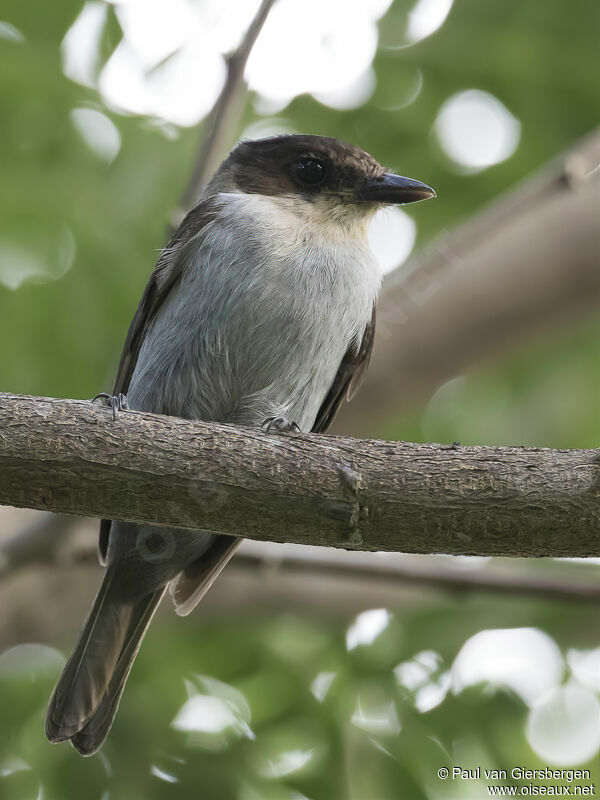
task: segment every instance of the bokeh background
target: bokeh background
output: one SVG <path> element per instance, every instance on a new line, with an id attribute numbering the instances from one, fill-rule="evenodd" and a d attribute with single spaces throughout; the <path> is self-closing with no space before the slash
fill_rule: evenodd
<path id="1" fill-rule="evenodd" d="M 335 554 L 284 546 L 252 545 L 231 565 L 194 616 L 180 621 L 164 606 L 136 662 L 114 729 L 100 754 L 84 761 L 68 746 L 50 746 L 43 737 L 44 707 L 100 578 L 92 550 L 96 524 L 85 521 L 17 565 L 0 549 L 0 797 L 11 800 L 185 798 L 232 800 L 378 800 L 488 797 L 489 780 L 439 780 L 438 768 L 578 767 L 592 770 L 586 784 L 600 785 L 600 627 L 597 604 L 576 597 L 577 588 L 599 580 L 597 563 Z M 110 388 L 126 330 L 197 158 L 204 123 L 226 78 L 225 57 L 238 43 L 258 7 L 256 0 L 3 1 L 0 13 L 0 390 L 79 399 Z M 438 200 L 384 213 L 373 223 L 372 244 L 393 283 L 419 266 L 418 254 L 437 243 L 598 126 L 600 5 L 578 0 L 361 0 L 278 0 L 246 65 L 248 92 L 241 119 L 221 134 L 222 156 L 237 139 L 281 132 L 321 133 L 354 142 L 397 171 L 422 179 L 438 190 Z M 428 382 L 419 379 L 418 345 L 404 393 L 391 381 L 384 414 L 368 382 L 354 416 L 341 417 L 337 431 L 418 441 L 594 447 L 600 442 L 598 283 L 582 282 L 579 300 L 564 264 L 562 280 L 539 324 L 511 333 L 511 309 L 522 288 L 505 281 L 501 337 L 494 328 L 479 330 L 477 348 L 452 333 L 465 308 L 429 326 L 433 344 L 458 341 L 465 352 Z M 6 509 L 0 513 L 3 542 L 22 531 L 53 529 L 46 516 Z M 528 582 L 566 585 L 562 598 L 521 590 Z M 409 338 L 410 318 L 405 325 L 386 325 L 387 349 Z M 393 569 L 429 571 L 430 579 L 420 583 L 393 576 Z M 486 574 L 505 583 L 496 593 L 485 589 Z M 434 577 L 450 574 L 454 588 L 441 589 Z"/>

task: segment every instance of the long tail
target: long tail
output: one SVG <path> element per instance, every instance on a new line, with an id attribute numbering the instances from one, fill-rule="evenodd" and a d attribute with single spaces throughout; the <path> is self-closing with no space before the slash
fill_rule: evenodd
<path id="1" fill-rule="evenodd" d="M 110 729 L 128 676 L 146 630 L 165 591 L 165 586 L 134 601 L 125 602 L 114 596 L 119 594 L 113 590 L 113 570 L 110 565 L 72 656 L 67 663 L 51 698 L 46 718 L 46 735 L 51 742 L 58 742 L 70 739 L 74 747 L 83 755 L 92 755 L 100 748 Z"/>

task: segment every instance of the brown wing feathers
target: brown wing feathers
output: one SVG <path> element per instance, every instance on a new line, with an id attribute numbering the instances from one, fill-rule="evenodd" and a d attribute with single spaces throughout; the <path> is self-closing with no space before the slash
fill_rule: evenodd
<path id="1" fill-rule="evenodd" d="M 162 253 L 145 289 L 128 331 L 114 386 L 114 394 L 127 393 L 143 341 L 160 307 L 179 279 L 184 265 L 184 260 L 180 257 L 183 249 L 191 246 L 195 237 L 215 217 L 209 201 L 205 201 L 194 208 L 186 217 Z"/>
<path id="2" fill-rule="evenodd" d="M 374 305 L 371 319 L 365 329 L 361 343 L 358 350 L 354 344 L 349 347 L 344 357 L 331 387 L 317 415 L 312 431 L 316 433 L 323 433 L 329 428 L 344 399 L 351 400 L 360 387 L 370 360 L 375 332 L 376 312 Z"/>

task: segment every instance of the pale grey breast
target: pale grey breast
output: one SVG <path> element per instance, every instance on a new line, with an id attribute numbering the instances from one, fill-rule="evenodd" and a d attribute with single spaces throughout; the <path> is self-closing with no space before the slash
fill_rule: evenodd
<path id="1" fill-rule="evenodd" d="M 366 243 L 363 228 L 326 220 L 320 225 L 301 216 L 278 198 L 234 193 L 223 195 L 218 217 L 201 232 L 187 258 L 180 283 L 170 293 L 144 341 L 127 396 L 133 408 L 183 417 L 255 425 L 271 415 L 283 415 L 309 431 L 351 341 L 359 343 L 370 316 L 380 280 L 379 270 Z"/>

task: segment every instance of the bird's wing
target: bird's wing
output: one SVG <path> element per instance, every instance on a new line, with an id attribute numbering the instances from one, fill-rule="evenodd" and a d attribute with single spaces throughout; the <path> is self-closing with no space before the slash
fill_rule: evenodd
<path id="1" fill-rule="evenodd" d="M 185 256 L 194 240 L 215 217 L 215 212 L 208 200 L 198 205 L 186 216 L 168 244 L 163 250 L 143 294 L 128 331 L 115 382 L 114 394 L 127 393 L 143 342 L 160 308 L 173 288 L 181 277 L 186 263 Z"/>
<path id="2" fill-rule="evenodd" d="M 375 329 L 376 315 L 375 305 L 374 305 L 371 319 L 364 331 L 361 343 L 358 347 L 353 342 L 349 347 L 342 361 L 329 391 L 318 412 L 312 431 L 316 433 L 323 433 L 329 428 L 344 399 L 351 400 L 358 390 L 364 378 L 369 363 L 373 345 Z"/>
<path id="3" fill-rule="evenodd" d="M 186 264 L 185 256 L 194 240 L 214 218 L 216 213 L 209 201 L 203 201 L 189 212 L 162 252 L 148 282 L 129 328 L 115 381 L 113 394 L 127 394 L 143 342 L 154 321 L 159 310 L 173 288 L 181 278 Z M 102 520 L 100 525 L 99 544 L 99 552 L 101 563 L 105 563 L 112 520 Z"/>

